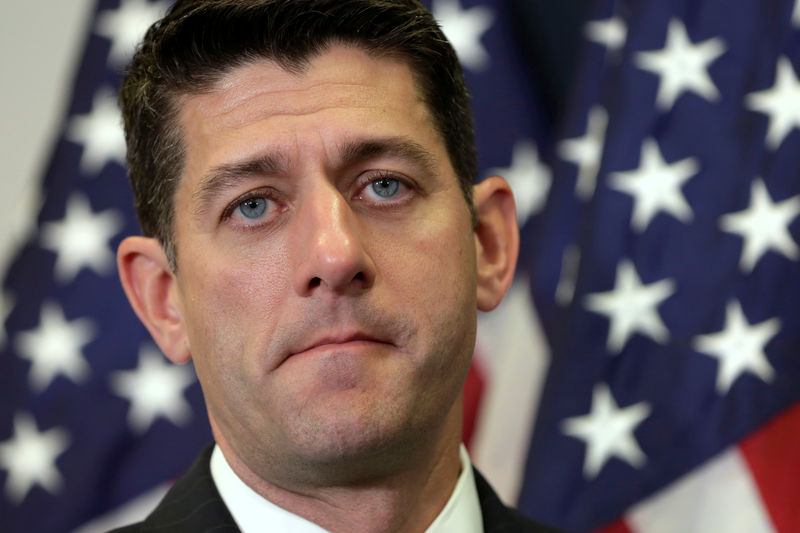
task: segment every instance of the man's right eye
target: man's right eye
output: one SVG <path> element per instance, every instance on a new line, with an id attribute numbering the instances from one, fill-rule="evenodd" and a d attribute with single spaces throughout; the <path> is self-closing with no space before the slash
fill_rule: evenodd
<path id="1" fill-rule="evenodd" d="M 237 209 L 246 220 L 255 220 L 261 217 L 265 213 L 267 206 L 267 200 L 262 197 L 252 197 L 254 198 L 249 198 L 240 203 Z"/>
<path id="2" fill-rule="evenodd" d="M 273 191 L 268 187 L 248 192 L 230 203 L 223 213 L 221 218 L 222 222 L 227 220 L 241 226 L 257 226 L 267 222 L 281 210 L 281 204 L 275 200 Z"/>

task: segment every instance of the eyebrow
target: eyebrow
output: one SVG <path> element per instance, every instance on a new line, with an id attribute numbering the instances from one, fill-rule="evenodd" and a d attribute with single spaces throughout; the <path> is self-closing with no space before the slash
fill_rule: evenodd
<path id="1" fill-rule="evenodd" d="M 357 164 L 374 158 L 388 156 L 406 160 L 417 166 L 426 174 L 431 174 L 435 173 L 436 161 L 435 156 L 422 145 L 403 137 L 389 137 L 385 138 L 346 142 L 339 147 L 340 167 L 345 167 Z"/>
<path id="2" fill-rule="evenodd" d="M 211 169 L 201 181 L 197 189 L 192 195 L 196 203 L 195 214 L 199 215 L 206 212 L 213 200 L 223 191 L 255 177 L 274 176 L 288 173 L 289 163 L 287 158 L 279 153 L 267 153 L 245 161 L 222 164 Z M 346 168 L 378 157 L 395 157 L 405 160 L 418 167 L 423 174 L 429 176 L 435 174 L 436 158 L 430 151 L 420 144 L 403 137 L 388 137 L 383 138 L 349 141 L 339 145 L 336 168 Z"/>
<path id="3" fill-rule="evenodd" d="M 197 189 L 192 195 L 197 205 L 194 213 L 199 214 L 204 213 L 214 198 L 227 189 L 232 188 L 249 179 L 259 176 L 270 176 L 285 173 L 288 167 L 286 159 L 278 154 L 268 153 L 246 161 L 222 164 L 211 169 L 201 181 Z"/>

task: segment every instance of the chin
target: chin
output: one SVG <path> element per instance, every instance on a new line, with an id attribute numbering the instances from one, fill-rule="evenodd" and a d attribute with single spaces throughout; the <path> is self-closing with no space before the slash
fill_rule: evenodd
<path id="1" fill-rule="evenodd" d="M 424 423 L 424 417 L 419 417 L 419 411 L 414 412 L 416 416 L 408 416 L 406 410 L 372 404 L 362 410 L 333 402 L 329 402 L 323 410 L 294 424 L 291 441 L 297 457 L 303 457 L 311 469 L 319 473 L 328 472 L 339 477 L 344 473 L 349 477 L 358 477 L 368 473 L 372 476 L 393 470 L 415 455 L 417 449 L 430 443 L 430 438 L 425 437 L 434 428 L 441 427 L 441 421 Z"/>

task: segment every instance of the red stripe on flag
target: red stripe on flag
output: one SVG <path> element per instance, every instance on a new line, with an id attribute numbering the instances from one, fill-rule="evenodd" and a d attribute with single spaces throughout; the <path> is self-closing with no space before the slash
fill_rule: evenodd
<path id="1" fill-rule="evenodd" d="M 618 520 L 594 531 L 594 533 L 632 533 L 632 531 L 626 524 L 623 519 L 618 519 Z"/>
<path id="2" fill-rule="evenodd" d="M 484 387 L 484 377 L 481 368 L 474 357 L 468 373 L 464 387 L 463 402 L 463 416 L 462 439 L 469 450 L 473 433 L 475 428 L 477 415 Z"/>
<path id="3" fill-rule="evenodd" d="M 748 463 L 764 502 L 777 531 L 783 533 L 800 531 L 800 493 L 797 488 L 800 484 L 800 402 L 769 422 L 739 444 L 742 453 Z"/>

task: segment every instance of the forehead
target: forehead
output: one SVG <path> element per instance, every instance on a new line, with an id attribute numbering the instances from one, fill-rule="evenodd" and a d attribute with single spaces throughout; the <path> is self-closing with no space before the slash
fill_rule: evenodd
<path id="1" fill-rule="evenodd" d="M 215 162 L 251 157 L 268 143 L 270 149 L 296 155 L 316 144 L 323 144 L 330 150 L 331 143 L 352 140 L 347 137 L 393 136 L 404 135 L 416 137 L 415 141 L 435 150 L 443 147 L 426 106 L 419 95 L 410 69 L 402 62 L 386 58 L 375 58 L 358 48 L 338 45 L 312 59 L 306 69 L 300 73 L 288 72 L 272 61 L 259 60 L 237 68 L 222 78 L 210 92 L 186 96 L 181 99 L 180 120 L 187 149 L 187 165 L 184 175 Z"/>

